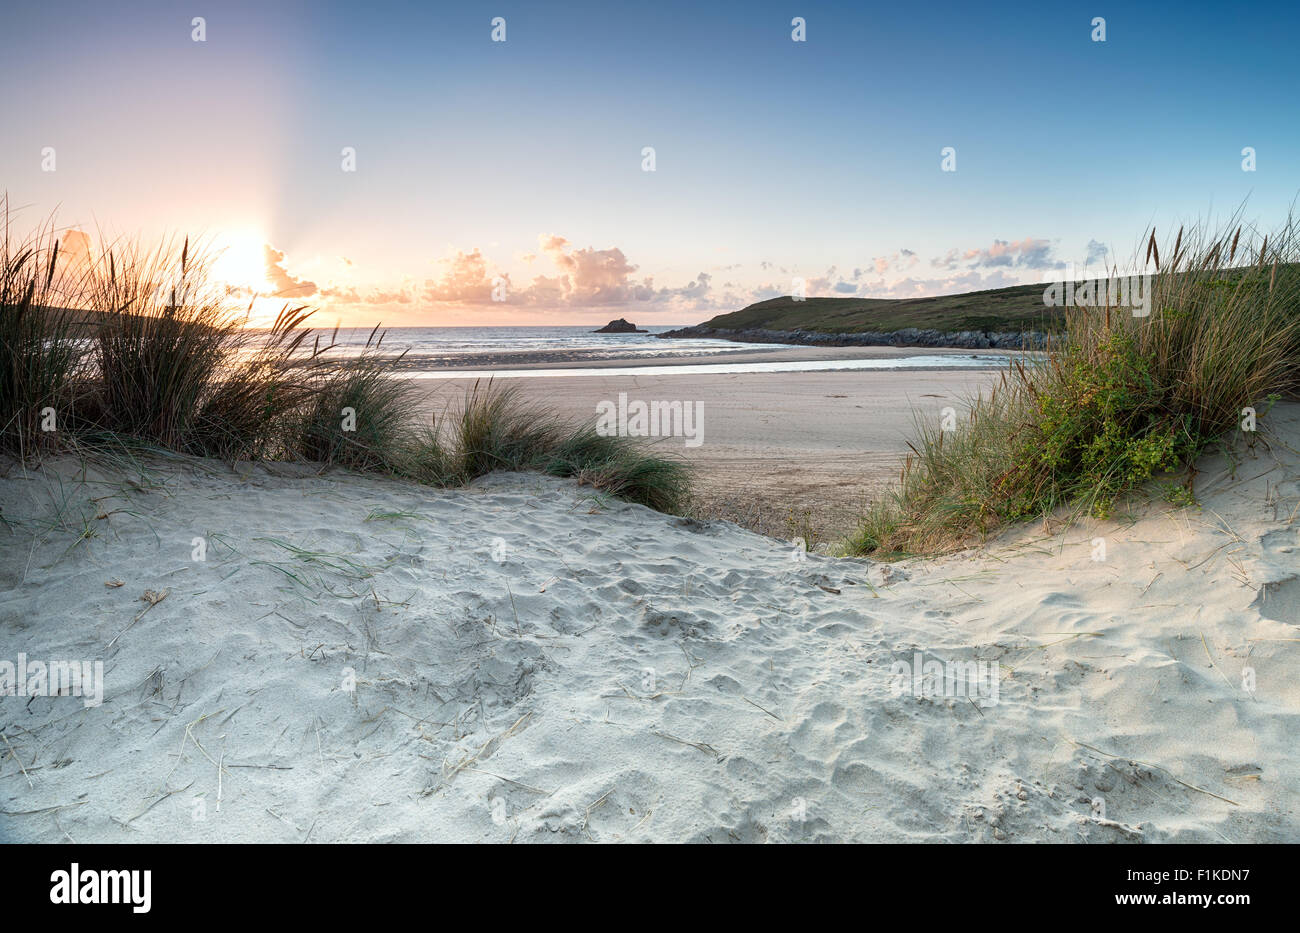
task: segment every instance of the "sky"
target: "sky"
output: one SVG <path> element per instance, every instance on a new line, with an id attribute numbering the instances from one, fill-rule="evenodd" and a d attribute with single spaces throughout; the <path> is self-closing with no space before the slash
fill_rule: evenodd
<path id="1" fill-rule="evenodd" d="M 5 6 L 0 78 L 0 180 L 20 229 L 50 216 L 95 244 L 122 237 L 200 236 L 220 252 L 215 269 L 234 287 L 321 307 L 320 319 L 359 325 L 587 324 L 622 317 L 644 325 L 692 323 L 803 287 L 806 296 L 913 297 L 1044 281 L 1068 269 L 1129 262 L 1146 227 L 1224 218 L 1237 208 L 1266 228 L 1281 221 L 1300 191 L 1300 122 L 1295 115 L 1300 4 L 1090 3 L 782 3 L 315 2 L 43 3 Z"/>

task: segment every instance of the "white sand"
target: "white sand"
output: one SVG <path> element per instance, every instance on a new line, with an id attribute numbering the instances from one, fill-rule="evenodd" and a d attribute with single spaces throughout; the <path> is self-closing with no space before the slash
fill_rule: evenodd
<path id="1" fill-rule="evenodd" d="M 78 698 L 0 698 L 0 838 L 15 841 L 956 841 L 1299 841 L 1300 542 L 1291 519 L 1300 507 L 1300 456 L 1275 443 L 1225 474 L 1223 460 L 1203 464 L 1203 511 L 1151 507 L 1133 523 L 1107 523 L 1053 537 L 1037 527 L 1013 531 L 984 552 L 894 566 L 811 556 L 797 563 L 790 548 L 723 523 L 696 524 L 594 497 L 575 483 L 522 474 L 491 476 L 466 492 L 439 492 L 390 481 L 284 469 L 154 465 L 143 488 L 106 469 L 79 483 L 73 463 L 31 474 L 12 467 L 0 488 L 7 529 L 0 529 L 0 659 L 104 659 L 105 702 L 89 709 Z M 889 666 L 918 652 L 941 661 L 985 659 L 999 662 L 999 703 L 893 694 Z M 1270 417 L 1300 447 L 1300 407 L 1283 406 Z M 168 594 L 134 624 L 146 589 Z M 331 555 L 300 559 L 268 538 Z M 193 537 L 207 538 L 207 561 L 191 560 Z M 1096 536 L 1106 539 L 1106 560 L 1091 560 Z M 1255 670 L 1255 692 L 1242 690 L 1243 667 Z M 355 694 L 342 689 L 346 668 L 356 669 Z"/>

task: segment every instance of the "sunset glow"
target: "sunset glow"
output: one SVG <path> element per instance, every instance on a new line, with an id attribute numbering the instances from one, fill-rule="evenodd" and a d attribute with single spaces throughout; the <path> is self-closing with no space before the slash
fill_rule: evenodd
<path id="1" fill-rule="evenodd" d="M 265 236 L 250 232 L 231 232 L 220 236 L 216 241 L 211 270 L 217 280 L 233 288 L 246 289 L 264 295 L 270 290 L 264 253 Z"/>
<path id="2" fill-rule="evenodd" d="M 1285 204 L 1294 196 L 1297 123 L 1272 118 L 1289 107 L 1291 29 L 1259 29 L 1194 8 L 1173 17 L 1127 4 L 1106 42 L 1091 41 L 1087 17 L 1070 8 L 949 6 L 937 18 L 918 8 L 875 10 L 816 4 L 804 11 L 806 41 L 791 41 L 791 11 L 774 2 L 708 9 L 673 3 L 636 6 L 612 18 L 602 4 L 528 5 L 500 12 L 475 5 L 374 4 L 363 18 L 344 5 L 233 3 L 193 16 L 158 0 L 118 10 L 87 2 L 28 4 L 6 11 L 6 32 L 59 40 L 19 43 L 0 60 L 0 75 L 35 119 L 9 121 L 0 155 L 0 179 L 30 223 L 57 210 L 61 226 L 93 234 L 101 221 L 145 238 L 204 233 L 227 245 L 216 271 L 233 286 L 314 304 L 323 318 L 365 324 L 586 324 L 621 316 L 651 324 L 693 323 L 801 288 L 811 297 L 919 297 L 1038 282 L 1048 275 L 1128 259 L 1132 234 L 1154 218 L 1189 218 L 1242 203 Z M 1204 126 L 1191 146 L 1188 113 L 1161 110 L 1131 91 L 1158 70 L 1177 77 L 1184 99 L 1231 118 Z M 1079 128 L 1079 114 L 1101 102 L 1125 142 Z M 1023 51 L 1051 45 L 1054 65 L 1027 81 Z M 1222 53 L 1204 58 L 1203 36 L 1218 35 Z M 490 20 L 501 12 L 510 32 L 495 36 Z M 1242 170 L 1246 147 L 1259 158 Z"/>

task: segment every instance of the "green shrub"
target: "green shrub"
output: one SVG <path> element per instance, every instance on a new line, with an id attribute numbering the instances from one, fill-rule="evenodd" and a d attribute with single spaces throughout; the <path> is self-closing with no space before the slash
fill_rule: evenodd
<path id="1" fill-rule="evenodd" d="M 1099 518 L 1109 515 L 1117 496 L 1159 472 L 1171 470 L 1198 451 L 1189 429 L 1189 416 L 1167 411 L 1165 393 L 1151 374 L 1151 360 L 1139 350 L 1131 333 L 1116 330 L 1090 349 L 1072 345 L 1058 355 L 1056 368 L 1031 394 L 1030 425 L 1018 436 L 1017 467 L 1007 475 L 998 491 L 1007 497 L 1001 516 L 1010 520 L 1045 514 L 1060 505 L 1084 500 Z"/>
<path id="2" fill-rule="evenodd" d="M 575 478 L 613 496 L 638 503 L 663 512 L 679 512 L 684 506 L 690 491 L 690 475 L 688 467 L 680 461 L 652 455 L 637 442 L 628 438 L 600 435 L 592 428 L 577 428 L 561 439 L 548 454 L 541 468 L 551 475 Z"/>

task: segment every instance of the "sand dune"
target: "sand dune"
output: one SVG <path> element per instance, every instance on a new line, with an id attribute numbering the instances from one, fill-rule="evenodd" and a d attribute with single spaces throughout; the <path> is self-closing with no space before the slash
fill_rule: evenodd
<path id="1" fill-rule="evenodd" d="M 437 491 L 387 480 L 287 467 L 230 469 L 210 462 L 153 462 L 144 473 L 62 462 L 31 473 L 11 465 L 0 489 L 7 528 L 0 539 L 0 658 L 103 660 L 104 702 L 88 707 L 80 697 L 1 697 L 0 837 L 10 841 L 1005 841 L 1009 842 L 1300 841 L 1300 769 L 1292 752 L 1300 726 L 1300 583 L 1295 514 L 1300 508 L 1300 454 L 1263 443 L 1230 473 L 1221 459 L 1202 463 L 1202 510 L 1144 509 L 1135 519 L 1050 535 L 1039 527 L 1016 529 L 982 551 L 894 566 L 808 555 L 726 523 L 686 521 L 599 497 L 572 482 L 520 474 L 492 475 L 466 491 Z M 942 695 L 900 672 L 919 657 L 953 671 L 955 662 L 995 662 L 996 679 L 969 696 Z M 1300 446 L 1300 406 L 1274 411 L 1293 447 Z"/>

